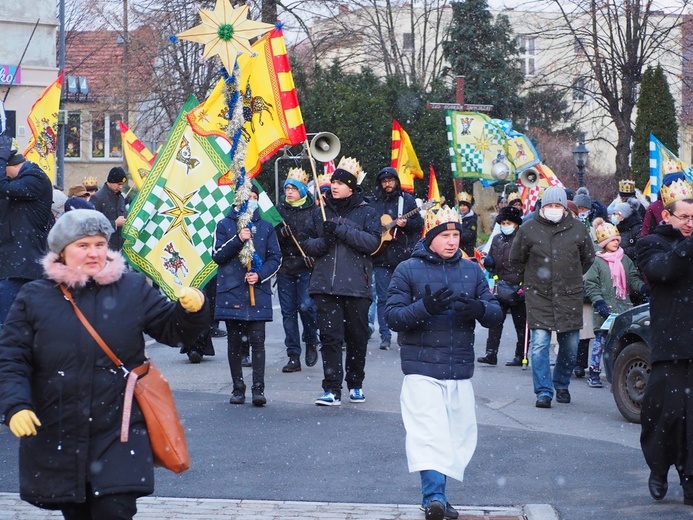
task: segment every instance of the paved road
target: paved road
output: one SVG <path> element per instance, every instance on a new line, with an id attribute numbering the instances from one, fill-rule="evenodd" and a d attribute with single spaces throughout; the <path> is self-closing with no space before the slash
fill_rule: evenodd
<path id="1" fill-rule="evenodd" d="M 268 406 L 261 408 L 228 405 L 231 390 L 224 339 L 214 340 L 218 355 L 193 366 L 177 350 L 155 344 L 148 351 L 171 382 L 186 428 L 194 467 L 181 476 L 158 470 L 156 496 L 165 497 L 273 501 L 416 505 L 421 497 L 418 476 L 407 472 L 403 428 L 399 411 L 399 392 L 402 378 L 397 350 L 380 351 L 376 336 L 370 341 L 364 388 L 367 400 L 364 404 L 343 403 L 341 407 L 321 408 L 312 403 L 320 393 L 321 370 L 319 365 L 293 374 L 280 373 L 286 360 L 279 316 L 268 327 L 266 392 Z M 574 380 L 571 389 L 573 404 L 556 404 L 549 410 L 535 409 L 530 370 L 500 365 L 495 367 L 478 366 L 474 377 L 480 442 L 462 483 L 450 480 L 447 488 L 450 502 L 477 510 L 498 507 L 497 513 L 527 512 L 526 504 L 549 504 L 565 520 L 628 518 L 638 520 L 661 516 L 675 519 L 691 513 L 683 504 L 681 488 L 672 484 L 667 499 L 656 504 L 647 493 L 646 482 L 648 473 L 639 448 L 639 426 L 624 422 L 616 408 L 608 388 L 590 390 L 583 380 Z M 0 432 L 0 492 L 17 493 L 16 441 L 5 427 Z M 503 361 L 512 357 L 511 324 L 508 319 L 499 358 Z M 484 351 L 486 330 L 477 329 L 477 353 Z"/>

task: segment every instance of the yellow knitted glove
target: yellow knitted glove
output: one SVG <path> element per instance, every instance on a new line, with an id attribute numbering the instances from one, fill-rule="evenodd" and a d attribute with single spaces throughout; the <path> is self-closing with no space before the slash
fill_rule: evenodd
<path id="1" fill-rule="evenodd" d="M 15 436 L 18 437 L 28 436 L 37 434 L 36 426 L 41 426 L 41 424 L 34 412 L 28 409 L 24 409 L 14 414 L 10 420 L 9 425 L 10 429 Z"/>
<path id="2" fill-rule="evenodd" d="M 204 304 L 205 298 L 204 294 L 199 289 L 190 287 L 182 288 L 179 298 L 179 302 L 184 309 L 190 312 L 198 312 Z"/>

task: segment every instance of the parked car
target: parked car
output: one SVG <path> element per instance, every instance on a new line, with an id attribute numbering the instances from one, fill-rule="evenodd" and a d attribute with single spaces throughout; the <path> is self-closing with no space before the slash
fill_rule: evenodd
<path id="1" fill-rule="evenodd" d="M 617 407 L 625 419 L 634 423 L 640 423 L 640 413 L 643 396 L 650 376 L 650 354 L 651 338 L 649 303 L 632 308 L 616 317 L 611 327 L 604 346 L 603 355 L 603 364 L 607 380 L 611 383 L 612 391 Z"/>

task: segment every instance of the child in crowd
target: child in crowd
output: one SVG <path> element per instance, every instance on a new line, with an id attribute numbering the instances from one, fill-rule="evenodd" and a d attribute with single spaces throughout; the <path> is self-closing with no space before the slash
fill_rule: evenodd
<path id="1" fill-rule="evenodd" d="M 595 261 L 585 275 L 584 285 L 586 293 L 592 303 L 594 311 L 593 319 L 595 334 L 595 338 L 590 357 L 589 368 L 588 385 L 593 388 L 601 388 L 600 367 L 603 348 L 608 331 L 600 329 L 604 322 L 612 313 L 619 314 L 633 306 L 628 293 L 648 291 L 639 273 L 631 259 L 626 255 L 620 245 L 621 238 L 618 229 L 613 224 L 604 222 L 600 217 L 594 220 L 595 237 L 601 249 L 597 252 Z"/>

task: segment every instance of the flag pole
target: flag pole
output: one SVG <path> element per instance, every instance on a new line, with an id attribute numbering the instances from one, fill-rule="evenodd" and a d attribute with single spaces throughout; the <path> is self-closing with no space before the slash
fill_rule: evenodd
<path id="1" fill-rule="evenodd" d="M 282 223 L 288 231 L 295 244 L 304 258 L 308 257 L 307 256 L 297 240 L 291 229 L 286 223 L 285 221 L 282 221 Z"/>
<path id="2" fill-rule="evenodd" d="M 255 300 L 254 285 L 249 283 L 249 288 L 250 304 L 251 306 L 255 306 Z M 252 262 L 253 261 L 249 260 L 247 266 L 249 273 L 252 267 Z"/>
<path id="3" fill-rule="evenodd" d="M 316 172 L 315 161 L 312 156 L 310 149 L 310 145 L 307 139 L 304 142 L 304 146 L 308 153 L 309 159 L 311 166 L 313 177 L 314 183 L 316 188 L 316 192 L 321 199 L 320 207 L 323 221 L 327 220 L 324 207 L 324 200 L 321 195 L 320 188 Z"/>

